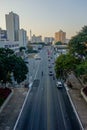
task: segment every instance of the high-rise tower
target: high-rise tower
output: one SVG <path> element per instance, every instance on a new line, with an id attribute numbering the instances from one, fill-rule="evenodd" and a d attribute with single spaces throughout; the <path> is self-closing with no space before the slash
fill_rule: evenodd
<path id="1" fill-rule="evenodd" d="M 30 29 L 30 42 L 32 39 L 32 31 Z"/>
<path id="2" fill-rule="evenodd" d="M 10 14 L 6 14 L 6 25 L 7 35 L 7 39 L 10 41 L 18 41 L 19 40 L 19 36 L 18 32 L 19 28 L 19 16 L 16 14 L 12 12 L 8 13 Z"/>

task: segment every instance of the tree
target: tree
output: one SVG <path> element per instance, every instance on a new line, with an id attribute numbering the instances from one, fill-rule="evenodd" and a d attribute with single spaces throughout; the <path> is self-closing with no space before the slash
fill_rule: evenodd
<path id="1" fill-rule="evenodd" d="M 82 58 L 82 57 L 87 55 L 87 49 L 86 45 L 87 41 L 87 26 L 84 26 L 82 29 L 76 36 L 72 37 L 72 38 L 69 43 L 69 47 L 70 53 L 72 53 L 73 55 L 77 55 L 76 54 Z"/>
<path id="2" fill-rule="evenodd" d="M 19 49 L 21 53 L 23 51 L 21 50 L 26 50 L 26 48 L 25 47 L 20 47 Z"/>
<path id="3" fill-rule="evenodd" d="M 87 60 L 83 62 L 77 66 L 76 71 L 76 72 L 78 76 L 83 75 L 87 75 Z"/>
<path id="4" fill-rule="evenodd" d="M 86 82 L 87 84 L 87 60 L 85 60 L 85 61 L 78 65 L 75 72 L 76 72 L 77 76 L 81 76 L 80 77 L 84 83 Z"/>
<path id="5" fill-rule="evenodd" d="M 62 43 L 63 42 L 59 41 L 54 44 L 56 45 L 62 45 Z"/>
<path id="6" fill-rule="evenodd" d="M 10 74 L 8 70 L 8 58 L 14 54 L 14 51 L 9 49 L 10 48 L 4 49 L 6 48 L 0 48 L 0 81 L 2 81 L 4 83 L 8 82 L 6 81 L 11 81 L 10 78 Z M 10 68 L 9 67 L 9 69 L 10 69 Z"/>
<path id="7" fill-rule="evenodd" d="M 64 77 L 68 72 L 73 71 L 76 69 L 77 64 L 79 64 L 79 60 L 74 57 L 73 55 L 67 54 L 66 55 L 62 54 L 63 55 L 60 55 L 57 59 L 55 63 L 57 63 L 55 65 L 55 69 L 57 78 L 60 77 Z"/>
<path id="8" fill-rule="evenodd" d="M 13 75 L 15 80 L 19 83 L 25 80 L 26 78 L 27 72 L 28 74 L 28 70 L 27 66 L 21 57 L 15 57 L 15 56 L 10 59 L 14 60 L 15 65 L 13 65 L 13 71 L 12 69 Z"/>
<path id="9" fill-rule="evenodd" d="M 28 73 L 28 69 L 24 61 L 21 57 L 17 57 L 12 50 L 3 48 L 1 48 L 0 51 L 0 81 L 4 81 L 2 82 L 4 83 L 8 82 L 6 81 L 11 82 L 11 74 L 13 73 L 15 80 L 19 83 L 26 79 L 26 74 Z"/>

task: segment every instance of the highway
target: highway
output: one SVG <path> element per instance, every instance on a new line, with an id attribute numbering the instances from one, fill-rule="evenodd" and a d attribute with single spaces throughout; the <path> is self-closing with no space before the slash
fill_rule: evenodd
<path id="1" fill-rule="evenodd" d="M 80 130 L 80 128 L 73 122 L 74 116 L 72 120 L 70 113 L 73 113 L 71 110 L 69 114 L 68 112 L 67 102 L 67 97 L 66 92 L 64 88 L 60 89 L 59 90 L 56 86 L 56 79 L 53 79 L 53 76 L 49 76 L 49 71 L 51 70 L 55 77 L 54 67 L 54 63 L 53 65 L 54 60 L 53 53 L 49 54 L 50 61 L 48 61 L 48 48 L 46 47 L 40 52 L 41 60 L 42 61 L 38 62 L 38 65 L 32 88 L 29 94 L 28 95 L 24 108 L 18 121 L 15 126 L 14 130 Z M 49 69 L 49 64 L 52 67 L 50 68 Z M 43 76 L 42 74 L 43 71 Z M 49 50 L 51 50 L 50 48 Z"/>

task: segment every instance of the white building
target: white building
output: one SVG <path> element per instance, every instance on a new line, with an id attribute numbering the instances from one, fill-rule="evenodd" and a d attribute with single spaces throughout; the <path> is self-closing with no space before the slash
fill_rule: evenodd
<path id="1" fill-rule="evenodd" d="M 42 36 L 37 36 L 33 35 L 31 39 L 31 43 L 38 43 L 42 42 Z"/>
<path id="2" fill-rule="evenodd" d="M 27 34 L 25 30 L 24 29 L 20 29 L 19 26 L 19 16 L 16 14 L 12 12 L 10 12 L 10 13 L 6 15 L 6 29 L 8 30 L 2 30 L 0 27 L 0 47 L 7 48 L 14 50 L 16 52 L 18 52 L 20 47 L 22 46 L 22 47 L 27 45 L 28 39 L 27 38 Z"/>
<path id="3" fill-rule="evenodd" d="M 24 29 L 20 29 L 19 32 L 19 38 L 20 46 L 19 44 L 20 48 L 22 46 L 26 47 L 26 46 L 28 42 L 27 37 L 27 33 Z"/>
<path id="4" fill-rule="evenodd" d="M 46 44 L 51 43 L 53 43 L 54 39 L 53 37 L 44 37 L 44 41 Z"/>
<path id="5" fill-rule="evenodd" d="M 0 41 L 0 48 L 7 48 L 12 49 L 15 53 L 19 52 L 19 41 L 9 42 L 11 41 Z"/>
<path id="6" fill-rule="evenodd" d="M 19 16 L 16 14 L 12 12 L 8 13 L 10 14 L 6 14 L 6 27 L 7 33 L 7 37 L 9 41 L 18 41 L 19 39 L 18 33 L 19 27 Z"/>

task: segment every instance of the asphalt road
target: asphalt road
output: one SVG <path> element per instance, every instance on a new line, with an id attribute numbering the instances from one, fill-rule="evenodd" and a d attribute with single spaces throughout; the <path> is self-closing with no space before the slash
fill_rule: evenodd
<path id="1" fill-rule="evenodd" d="M 51 51 L 49 55 L 51 55 L 52 59 L 50 57 L 50 61 L 48 61 L 48 50 L 49 49 L 45 48 L 40 52 L 41 57 L 41 61 L 38 66 L 35 78 L 32 88 L 27 98 L 24 108 L 16 126 L 14 130 L 73 130 L 73 124 L 71 120 L 70 119 L 65 103 L 64 99 L 66 95 L 67 94 L 63 94 L 66 93 L 64 89 L 57 89 L 56 85 L 56 81 L 54 79 L 53 81 L 53 76 L 49 76 L 49 70 L 51 70 L 54 74 L 55 76 L 54 69 L 54 65 L 52 64 L 54 61 L 52 54 L 52 52 Z M 51 68 L 48 68 L 49 64 L 51 65 Z M 42 72 L 43 70 L 43 74 L 42 76 Z M 78 130 L 80 129 L 75 129 Z"/>

